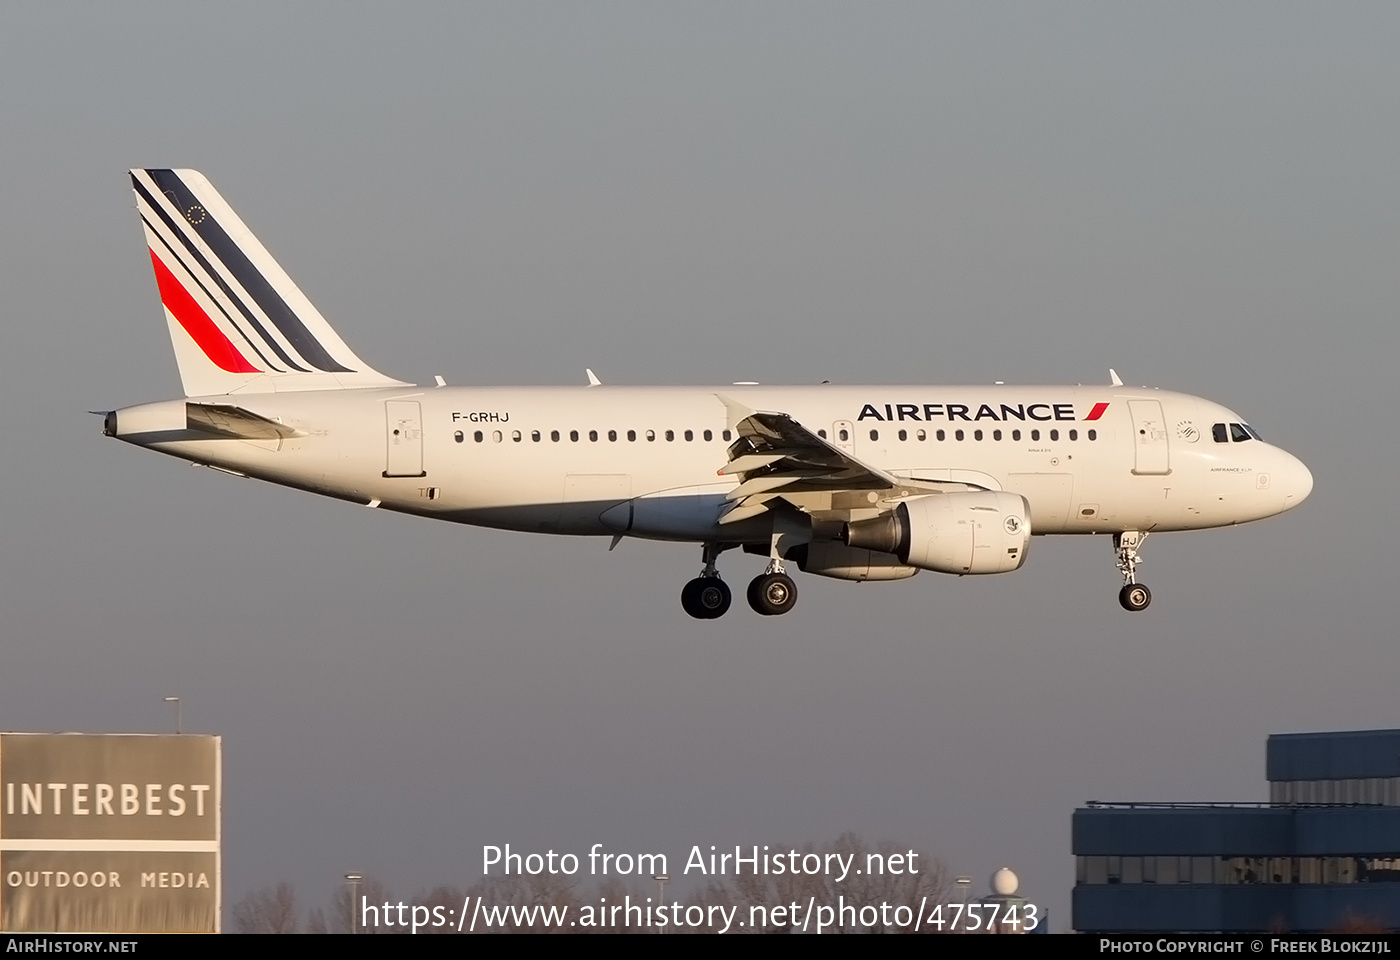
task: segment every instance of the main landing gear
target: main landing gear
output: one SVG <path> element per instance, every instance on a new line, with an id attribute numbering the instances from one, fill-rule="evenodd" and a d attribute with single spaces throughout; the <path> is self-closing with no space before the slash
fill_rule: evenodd
<path id="1" fill-rule="evenodd" d="M 1132 531 L 1125 531 L 1114 535 L 1113 541 L 1118 567 L 1124 578 L 1124 584 L 1119 593 L 1119 602 L 1124 609 L 1133 612 L 1144 610 L 1149 606 L 1152 598 L 1151 592 L 1146 586 L 1136 582 L 1135 570 L 1141 559 L 1138 554 L 1142 541 L 1148 536 L 1148 532 Z"/>
<path id="2" fill-rule="evenodd" d="M 724 615 L 731 605 L 732 595 L 730 589 L 719 577 L 716 560 L 721 549 L 720 545 L 707 543 L 703 548 L 704 567 L 701 576 L 686 583 L 681 593 L 681 604 L 686 613 L 697 619 L 715 619 Z"/>
<path id="3" fill-rule="evenodd" d="M 715 619 L 723 615 L 731 605 L 732 595 L 729 587 L 717 576 L 696 578 L 686 583 L 681 595 L 681 603 L 686 613 L 697 619 Z"/>
<path id="4" fill-rule="evenodd" d="M 686 613 L 697 619 L 715 619 L 724 615 L 730 607 L 732 597 L 730 588 L 720 579 L 715 561 L 723 547 L 717 544 L 705 544 L 703 550 L 705 566 L 700 576 L 686 583 L 681 594 L 681 604 Z M 751 607 L 761 615 L 770 616 L 785 614 L 794 607 L 797 595 L 795 583 L 786 573 L 780 560 L 773 558 L 765 572 L 751 581 L 747 589 L 747 598 Z"/>
<path id="5" fill-rule="evenodd" d="M 755 578 L 751 581 L 747 590 L 747 598 L 750 605 L 759 614 L 767 616 L 781 615 L 791 610 L 795 605 L 797 593 L 794 581 L 783 572 L 781 568 L 773 569 L 771 563 L 769 571 Z"/>

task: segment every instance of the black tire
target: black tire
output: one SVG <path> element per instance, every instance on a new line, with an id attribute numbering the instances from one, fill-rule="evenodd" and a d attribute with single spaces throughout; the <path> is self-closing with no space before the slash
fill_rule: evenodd
<path id="1" fill-rule="evenodd" d="M 784 574 L 773 573 L 759 576 L 750 582 L 747 592 L 747 597 L 751 607 L 759 614 L 769 616 L 780 615 L 790 611 L 795 604 L 797 593 L 794 581 Z"/>
<path id="2" fill-rule="evenodd" d="M 723 615 L 730 607 L 732 595 L 727 585 L 717 577 L 700 577 L 687 582 L 682 591 L 681 598 L 682 606 L 686 613 L 697 619 L 715 619 Z"/>
<path id="3" fill-rule="evenodd" d="M 1144 584 L 1127 584 L 1120 590 L 1119 599 L 1120 605 L 1126 610 L 1133 612 L 1144 610 L 1150 605 L 1152 597 L 1151 592 Z"/>
<path id="4" fill-rule="evenodd" d="M 718 577 L 699 579 L 700 585 L 695 594 L 698 608 L 704 612 L 703 619 L 717 619 L 727 613 L 732 601 L 731 589 Z"/>
<path id="5" fill-rule="evenodd" d="M 704 610 L 700 607 L 698 597 L 699 590 L 703 583 L 703 579 L 694 579 L 686 583 L 681 594 L 681 604 L 685 612 L 692 617 L 698 619 L 707 619 Z"/>
<path id="6" fill-rule="evenodd" d="M 761 574 L 749 582 L 746 592 L 746 598 L 751 608 L 756 612 L 762 615 L 768 615 L 761 602 L 758 592 L 763 582 L 764 578 Z"/>

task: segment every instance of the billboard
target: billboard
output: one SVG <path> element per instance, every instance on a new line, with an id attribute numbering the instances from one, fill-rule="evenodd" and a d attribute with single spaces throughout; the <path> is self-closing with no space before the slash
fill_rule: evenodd
<path id="1" fill-rule="evenodd" d="M 108 735 L 0 733 L 0 932 L 219 932 L 221 807 L 221 738 L 195 735 Z"/>

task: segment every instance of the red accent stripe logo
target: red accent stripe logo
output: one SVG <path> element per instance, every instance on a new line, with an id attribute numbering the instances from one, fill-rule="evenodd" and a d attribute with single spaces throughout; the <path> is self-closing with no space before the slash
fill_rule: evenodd
<path id="1" fill-rule="evenodd" d="M 1095 404 L 1086 418 L 1087 421 L 1096 421 L 1101 417 L 1110 404 L 1106 402 L 1101 402 Z"/>
<path id="2" fill-rule="evenodd" d="M 152 249 L 151 256 L 162 302 L 209 359 L 221 369 L 233 373 L 260 373 L 259 369 L 251 365 L 224 333 L 219 329 L 185 288 L 174 276 Z"/>

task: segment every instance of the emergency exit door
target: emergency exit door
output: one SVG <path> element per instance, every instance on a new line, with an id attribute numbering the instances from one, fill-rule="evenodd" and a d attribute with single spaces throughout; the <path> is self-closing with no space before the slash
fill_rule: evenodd
<path id="1" fill-rule="evenodd" d="M 853 422 L 843 420 L 834 422 L 830 442 L 836 447 L 849 454 L 854 455 L 854 442 L 855 430 Z"/>

